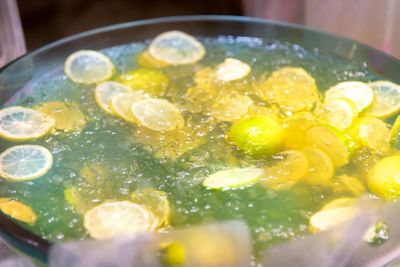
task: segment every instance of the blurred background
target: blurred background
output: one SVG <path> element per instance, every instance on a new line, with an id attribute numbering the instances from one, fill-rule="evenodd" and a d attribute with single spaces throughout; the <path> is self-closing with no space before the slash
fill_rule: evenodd
<path id="1" fill-rule="evenodd" d="M 11 58 L 24 53 L 25 47 L 22 43 L 25 36 L 27 50 L 29 51 L 66 36 L 99 27 L 117 23 L 164 16 L 204 14 L 240 15 L 259 17 L 301 24 L 358 40 L 400 58 L 400 35 L 395 32 L 400 26 L 400 16 L 395 15 L 400 13 L 400 0 L 394 0 L 299 0 L 111 0 L 42 0 L 38 1 L 26 0 L 0 0 L 0 61 L 1 59 L 1 46 L 4 42 L 4 37 L 11 28 L 16 29 L 22 24 L 23 34 L 15 37 L 20 45 L 15 55 L 8 54 Z M 14 27 L 6 27 L 4 21 L 7 16 L 14 17 Z M 17 13 L 14 9 L 19 11 L 20 20 Z"/>

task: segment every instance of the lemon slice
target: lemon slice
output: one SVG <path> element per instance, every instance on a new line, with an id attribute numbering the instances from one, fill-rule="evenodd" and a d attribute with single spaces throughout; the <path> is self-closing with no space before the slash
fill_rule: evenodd
<path id="1" fill-rule="evenodd" d="M 134 102 L 131 108 L 132 113 L 136 121 L 137 121 L 143 126 L 155 131 L 171 131 L 182 127 L 184 123 L 184 120 L 181 113 L 175 105 L 166 100 L 162 99 L 145 99 L 145 100 Z"/>
<path id="2" fill-rule="evenodd" d="M 309 221 L 311 228 L 315 232 L 319 232 L 329 230 L 336 226 L 337 226 L 350 220 L 357 214 L 357 208 L 353 206 L 342 206 L 344 207 L 331 208 L 322 210 L 317 212 L 311 216 Z"/>
<path id="3" fill-rule="evenodd" d="M 309 168 L 308 160 L 305 155 L 301 152 L 296 150 L 289 150 L 280 153 L 273 158 L 277 161 L 271 167 L 265 168 L 265 173 L 262 179 L 262 183 L 268 187 L 274 190 L 285 190 L 289 189 L 299 181 L 307 172 Z"/>
<path id="4" fill-rule="evenodd" d="M 335 128 L 327 125 L 318 125 L 309 129 L 305 134 L 305 143 L 310 146 L 320 149 L 328 155 L 331 159 L 335 167 L 341 167 L 349 162 L 349 158 L 354 149 L 354 143 L 351 138 L 347 136 L 343 133 Z"/>
<path id="5" fill-rule="evenodd" d="M 400 111 L 400 86 L 394 83 L 387 81 L 377 81 L 369 84 L 373 91 L 375 95 L 375 100 L 371 106 L 366 110 L 366 114 L 376 117 L 381 118 L 386 118 L 396 114 L 396 113 Z"/>
<path id="6" fill-rule="evenodd" d="M 390 133 L 389 140 L 392 145 L 396 144 L 398 138 L 400 133 L 400 115 L 398 115 L 390 131 Z"/>
<path id="7" fill-rule="evenodd" d="M 240 119 L 243 115 L 247 113 L 248 109 L 253 105 L 253 101 L 250 97 L 243 95 L 227 95 L 217 99 L 215 103 L 211 107 L 211 116 L 215 118 L 216 120 L 221 121 L 234 121 Z"/>
<path id="8" fill-rule="evenodd" d="M 151 232 L 155 230 L 154 218 L 152 213 L 142 206 L 128 201 L 116 201 L 112 202 L 106 202 L 95 207 L 84 214 L 84 226 L 92 238 L 102 240 L 120 236 L 135 236 L 142 233 Z"/>
<path id="9" fill-rule="evenodd" d="M 129 122 L 135 122 L 135 120 L 133 116 L 131 108 L 133 103 L 146 99 L 150 98 L 147 94 L 142 91 L 133 91 L 135 92 L 128 93 L 124 93 L 118 94 L 112 97 L 111 96 L 110 105 L 112 112 L 117 115 L 123 119 Z"/>
<path id="10" fill-rule="evenodd" d="M 400 173 L 400 155 L 397 155 L 384 158 L 377 163 L 373 167 L 368 174 L 367 181 L 367 185 L 371 192 L 385 199 L 393 200 L 400 198 L 400 179 L 399 181 Z"/>
<path id="11" fill-rule="evenodd" d="M 241 79 L 245 77 L 250 73 L 251 69 L 250 65 L 237 59 L 231 58 L 226 58 L 223 63 L 219 64 L 216 68 L 216 73 L 217 79 L 224 82 L 228 82 Z"/>
<path id="12" fill-rule="evenodd" d="M 225 170 L 219 171 L 207 177 L 203 182 L 203 186 L 213 189 L 225 189 L 238 188 L 251 185 L 257 182 L 261 178 L 265 171 L 262 168 L 248 167 L 246 168 L 233 168 Z"/>
<path id="13" fill-rule="evenodd" d="M 59 102 L 58 100 L 54 102 L 46 102 L 41 104 L 35 108 L 36 110 L 44 113 L 48 115 L 53 118 L 54 118 L 55 122 L 55 129 L 66 132 L 79 132 L 83 129 L 86 124 L 86 117 L 79 109 L 75 104 Z"/>
<path id="14" fill-rule="evenodd" d="M 388 124 L 381 120 L 377 118 L 373 117 L 361 117 L 350 131 L 355 135 L 354 138 L 362 145 L 370 148 L 376 151 L 384 152 L 388 152 L 390 149 L 390 129 Z"/>
<path id="15" fill-rule="evenodd" d="M 327 99 L 324 103 L 322 109 L 318 113 L 319 116 L 324 122 L 341 130 L 344 130 L 348 128 L 352 125 L 354 118 L 358 117 L 358 112 L 357 108 L 354 103 L 346 99 L 342 98 L 335 99 Z"/>
<path id="16" fill-rule="evenodd" d="M 371 105 L 374 100 L 374 94 L 372 89 L 366 83 L 355 81 L 348 81 L 344 82 L 341 82 L 330 88 L 325 92 L 325 99 L 340 98 L 344 98 L 349 100 L 356 105 L 358 112 L 362 111 Z"/>
<path id="17" fill-rule="evenodd" d="M 308 169 L 306 174 L 304 175 L 303 180 L 307 183 L 313 185 L 327 185 L 331 180 L 335 171 L 334 166 L 331 160 L 328 155 L 319 149 L 313 148 L 303 148 L 302 152 L 308 160 Z"/>
<path id="18" fill-rule="evenodd" d="M 305 138 L 305 132 L 310 128 L 317 125 L 317 121 L 313 114 L 309 112 L 300 112 L 295 114 L 292 116 L 288 117 L 283 120 L 283 127 L 285 131 L 285 135 L 284 142 L 285 147 L 292 149 L 296 149 L 304 146 Z"/>
<path id="19" fill-rule="evenodd" d="M 29 224 L 33 224 L 35 223 L 37 219 L 37 215 L 36 214 L 32 209 L 32 208 L 21 202 L 8 198 L 0 198 L 0 210 L 5 214 L 16 220 L 24 222 Z"/>
<path id="20" fill-rule="evenodd" d="M 90 84 L 101 82 L 110 79 L 113 75 L 115 71 L 115 67 L 109 58 L 103 54 L 99 52 L 91 50 L 80 50 L 70 55 L 66 60 L 64 66 L 64 71 L 68 78 L 77 83 Z"/>
<path id="21" fill-rule="evenodd" d="M 22 141 L 39 138 L 49 133 L 54 128 L 55 124 L 55 120 L 49 116 L 41 112 L 26 108 L 20 107 L 10 107 L 4 109 L 0 111 L 0 137 L 8 140 L 15 141 Z"/>
<path id="22" fill-rule="evenodd" d="M 114 114 L 110 106 L 110 101 L 113 96 L 123 93 L 131 93 L 132 91 L 129 87 L 117 82 L 110 81 L 99 84 L 96 88 L 95 91 L 95 98 L 96 102 L 99 106 L 101 108 L 108 113 L 113 114 Z"/>
<path id="23" fill-rule="evenodd" d="M 194 63 L 202 59 L 205 55 L 206 51 L 203 45 L 192 36 L 180 31 L 168 31 L 157 36 L 151 43 L 148 49 L 151 56 L 156 59 L 167 63 L 173 65 L 178 65 L 189 64 Z"/>
<path id="24" fill-rule="evenodd" d="M 53 157 L 51 153 L 45 148 L 41 146 L 35 145 L 20 145 L 18 146 L 14 146 L 5 150 L 5 151 L 0 154 L 0 176 L 6 179 L 17 182 L 22 181 L 32 180 L 40 177 L 46 174 L 52 166 L 53 162 Z"/>

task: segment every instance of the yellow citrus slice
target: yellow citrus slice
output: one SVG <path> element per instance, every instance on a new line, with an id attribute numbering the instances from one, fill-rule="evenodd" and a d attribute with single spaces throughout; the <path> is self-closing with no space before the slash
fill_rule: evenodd
<path id="1" fill-rule="evenodd" d="M 238 188 L 247 186 L 251 185 L 255 183 L 263 177 L 264 171 L 262 168 L 248 167 L 246 168 L 233 168 L 219 171 L 207 177 L 203 182 L 203 186 L 213 189 L 227 189 Z"/>
<path id="2" fill-rule="evenodd" d="M 348 81 L 344 82 L 341 82 L 330 88 L 325 92 L 325 99 L 339 98 L 343 98 L 347 99 L 356 105 L 358 112 L 362 111 L 371 105 L 374 100 L 374 94 L 372 89 L 366 83 L 355 81 Z"/>
<path id="3" fill-rule="evenodd" d="M 400 115 L 398 115 L 390 131 L 390 135 L 389 138 L 390 144 L 394 145 L 396 143 L 398 138 L 400 134 Z"/>
<path id="4" fill-rule="evenodd" d="M 163 99 L 146 99 L 133 103 L 131 108 L 134 118 L 143 126 L 155 131 L 171 131 L 182 127 L 184 123 L 184 120 L 181 113 L 175 105 L 168 101 Z"/>
<path id="5" fill-rule="evenodd" d="M 387 118 L 394 115 L 400 111 L 400 86 L 396 84 L 389 81 L 377 81 L 368 84 L 372 89 L 375 95 L 375 99 L 372 105 L 365 111 L 368 115 L 380 118 Z"/>
<path id="6" fill-rule="evenodd" d="M 91 50 L 81 50 L 72 54 L 66 59 L 64 67 L 64 71 L 68 78 L 77 83 L 90 84 L 101 82 L 110 79 L 113 75 L 115 71 L 115 67 L 109 58 L 103 54 L 99 52 Z"/>
<path id="7" fill-rule="evenodd" d="M 180 31 L 168 31 L 157 36 L 151 43 L 148 49 L 149 52 L 152 57 L 160 61 L 165 62 L 172 65 L 179 65 L 195 63 L 203 58 L 206 52 L 204 46 L 192 36 Z"/>
<path id="8" fill-rule="evenodd" d="M 168 66 L 168 63 L 158 60 L 151 56 L 148 50 L 146 50 L 138 54 L 137 59 L 137 61 L 138 65 L 139 65 L 146 68 L 162 68 Z"/>
<path id="9" fill-rule="evenodd" d="M 334 187 L 334 192 L 339 193 L 346 192 L 346 193 L 350 192 L 351 193 L 355 196 L 360 196 L 366 189 L 364 185 L 358 178 L 345 174 L 336 177 L 336 183 L 334 184 L 335 188 Z"/>
<path id="10" fill-rule="evenodd" d="M 248 110 L 252 105 L 253 101 L 250 97 L 243 95 L 228 95 L 217 99 L 211 107 L 211 116 L 215 118 L 218 121 L 234 121 L 240 119 Z"/>
<path id="11" fill-rule="evenodd" d="M 37 215 L 36 214 L 32 209 L 32 208 L 21 202 L 8 198 L 0 198 L 0 210 L 5 214 L 16 220 L 24 222 L 24 223 L 33 224 L 35 223 L 37 219 Z"/>
<path id="12" fill-rule="evenodd" d="M 96 88 L 95 91 L 95 98 L 96 102 L 99 106 L 101 108 L 108 113 L 113 114 L 114 114 L 110 106 L 110 101 L 113 96 L 123 93 L 130 93 L 133 91 L 128 87 L 120 83 L 111 81 L 110 81 L 99 84 Z"/>
<path id="13" fill-rule="evenodd" d="M 135 236 L 142 233 L 151 232 L 155 230 L 154 216 L 149 210 L 142 206 L 128 201 L 115 201 L 113 202 L 106 202 L 95 207 L 88 211 L 84 215 L 84 226 L 92 238 L 102 240 L 120 236 Z"/>
<path id="14" fill-rule="evenodd" d="M 53 162 L 53 157 L 51 153 L 45 148 L 41 146 L 35 145 L 18 145 L 7 149 L 0 154 L 0 176 L 6 179 L 17 182 L 22 181 L 32 180 L 40 177 L 46 174 L 52 166 Z"/>
<path id="15" fill-rule="evenodd" d="M 327 210 L 331 209 L 348 207 L 352 207 L 356 205 L 358 200 L 356 198 L 346 197 L 341 197 L 343 198 L 339 198 L 332 200 L 324 205 L 321 210 Z"/>
<path id="16" fill-rule="evenodd" d="M 358 116 L 358 112 L 357 108 L 354 103 L 344 98 L 336 98 L 332 99 L 327 99 L 324 103 L 321 110 L 318 111 L 318 115 L 321 120 L 325 123 L 329 125 L 333 126 L 341 130 L 344 130 L 348 128 L 352 125 L 354 119 Z"/>
<path id="17" fill-rule="evenodd" d="M 56 101 L 54 102 L 46 102 L 41 104 L 35 108 L 36 110 L 44 113 L 52 117 L 55 121 L 55 129 L 66 132 L 79 132 L 83 129 L 86 124 L 86 117 L 79 109 L 75 104 Z"/>
<path id="18" fill-rule="evenodd" d="M 158 217 L 157 223 L 158 223 L 157 227 L 164 226 L 169 224 L 169 219 L 171 211 L 167 193 L 151 188 L 145 188 L 147 189 L 138 190 L 131 194 L 131 199 L 133 202 L 144 206 L 151 211 L 154 215 Z"/>
<path id="19" fill-rule="evenodd" d="M 333 202 L 339 201 L 333 204 L 328 203 L 322 210 L 315 213 L 311 216 L 309 221 L 310 225 L 312 231 L 317 232 L 325 231 L 330 229 L 352 219 L 357 213 L 357 209 L 354 205 L 355 201 L 351 199 L 346 198 L 342 199 L 333 200 Z M 335 205 L 340 204 L 339 207 Z M 327 206 L 331 206 L 329 208 L 325 207 Z"/>
<path id="20" fill-rule="evenodd" d="M 21 107 L 11 107 L 0 110 L 0 137 L 8 140 L 15 141 L 24 141 L 38 138 L 42 137 L 47 134 L 54 129 L 55 124 L 55 120 L 51 117 L 41 112 L 32 109 Z"/>
<path id="21" fill-rule="evenodd" d="M 291 149 L 296 149 L 304 146 L 305 138 L 305 132 L 310 128 L 317 125 L 317 121 L 313 114 L 309 112 L 300 112 L 284 119 L 282 124 L 285 131 L 284 146 Z"/>
<path id="22" fill-rule="evenodd" d="M 382 158 L 370 171 L 367 178 L 367 185 L 371 192 L 385 199 L 393 200 L 400 198 L 400 156 L 398 155 Z"/>
<path id="23" fill-rule="evenodd" d="M 290 189 L 293 186 L 306 174 L 309 168 L 308 160 L 305 155 L 301 152 L 296 150 L 289 150 L 280 153 L 274 157 L 274 163 L 269 167 L 265 168 L 265 173 L 261 181 L 267 187 L 277 191 Z"/>
<path id="24" fill-rule="evenodd" d="M 250 65 L 237 59 L 231 58 L 226 58 L 223 63 L 220 64 L 216 66 L 216 73 L 217 79 L 224 82 L 228 82 L 236 80 L 239 80 L 245 77 L 250 73 L 251 69 Z"/>
<path id="25" fill-rule="evenodd" d="M 303 148 L 302 152 L 308 160 L 308 169 L 306 174 L 304 175 L 303 180 L 307 183 L 313 185 L 327 185 L 331 180 L 335 171 L 334 166 L 331 160 L 328 155 L 321 150 L 316 148 Z"/>
<path id="26" fill-rule="evenodd" d="M 133 116 L 131 108 L 133 103 L 146 99 L 150 98 L 147 94 L 142 91 L 134 91 L 130 93 L 124 93 L 118 94 L 112 97 L 111 98 L 110 103 L 110 107 L 114 114 L 129 122 L 135 122 L 135 120 Z"/>
<path id="27" fill-rule="evenodd" d="M 389 144 L 390 136 L 390 129 L 388 124 L 381 120 L 377 118 L 373 117 L 361 117 L 350 130 L 350 132 L 353 136 L 355 140 L 359 142 L 363 146 L 368 147 L 376 151 L 379 151 L 384 153 L 390 151 L 390 142 Z"/>
<path id="28" fill-rule="evenodd" d="M 120 81 L 134 90 L 142 90 L 154 96 L 163 96 L 169 84 L 169 78 L 163 73 L 159 70 L 150 69 L 146 68 L 140 68 L 131 71 L 124 74 L 120 77 Z"/>
<path id="29" fill-rule="evenodd" d="M 320 149 L 326 153 L 331 159 L 335 167 L 340 167 L 348 163 L 350 156 L 354 149 L 354 143 L 351 138 L 339 130 L 333 127 L 326 125 L 318 125 L 313 127 L 306 131 L 305 136 L 305 143 L 309 146 L 314 147 Z"/>
<path id="30" fill-rule="evenodd" d="M 284 111 L 288 113 L 309 110 L 313 109 L 320 101 L 318 90 L 314 78 L 303 69 L 301 68 L 289 67 L 285 67 L 271 73 L 267 80 L 260 85 L 256 93 L 265 101 L 276 104 Z"/>

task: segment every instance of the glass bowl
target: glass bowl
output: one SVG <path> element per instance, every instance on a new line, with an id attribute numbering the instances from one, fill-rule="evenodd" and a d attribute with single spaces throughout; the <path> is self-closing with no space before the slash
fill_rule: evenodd
<path id="1" fill-rule="evenodd" d="M 256 18 L 228 16 L 184 16 L 153 19 L 118 24 L 89 31 L 65 38 L 38 49 L 17 59 L 0 69 L 0 104 L 3 105 L 11 97 L 28 83 L 57 66 L 62 65 L 66 57 L 74 51 L 82 49 L 100 49 L 132 42 L 142 41 L 153 37 L 162 32 L 170 30 L 181 30 L 194 35 L 210 37 L 229 36 L 258 37 L 267 42 L 275 40 L 297 44 L 309 50 L 318 49 L 320 53 L 328 56 L 351 60 L 367 64 L 371 71 L 379 74 L 395 82 L 400 82 L 400 61 L 384 53 L 357 42 L 304 27 L 292 24 L 270 21 Z M 47 262 L 47 253 L 52 243 L 32 233 L 20 226 L 0 212 L 0 235 L 9 245 L 26 254 L 41 261 Z"/>

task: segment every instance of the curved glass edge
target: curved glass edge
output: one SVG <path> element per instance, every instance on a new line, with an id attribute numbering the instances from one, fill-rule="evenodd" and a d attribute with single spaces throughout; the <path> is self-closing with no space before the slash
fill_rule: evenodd
<path id="1" fill-rule="evenodd" d="M 226 16 L 208 15 L 206 16 L 186 16 L 159 18 L 123 23 L 104 27 L 97 29 L 91 30 L 64 38 L 26 54 L 4 66 L 0 70 L 0 78 L 2 74 L 8 70 L 16 74 L 11 81 L 7 80 L 8 84 L 3 85 L 18 89 L 24 84 L 32 78 L 34 66 L 32 59 L 48 51 L 55 50 L 65 44 L 77 42 L 85 37 L 89 37 L 104 33 L 111 33 L 116 31 L 144 26 L 160 25 L 167 23 L 201 22 L 226 23 L 243 23 L 244 26 L 249 25 L 254 27 L 258 24 L 271 27 L 276 27 L 275 31 L 284 30 L 293 30 L 300 34 L 299 45 L 303 45 L 302 41 L 306 40 L 311 42 L 317 40 L 324 43 L 314 43 L 313 47 L 325 46 L 329 47 L 331 41 L 335 40 L 338 45 L 328 54 L 332 55 L 341 56 L 345 58 L 351 58 L 355 49 L 361 50 L 361 55 L 376 62 L 375 68 L 378 68 L 386 62 L 390 62 L 396 69 L 391 72 L 400 71 L 400 61 L 393 57 L 359 42 L 354 41 L 348 38 L 337 36 L 314 29 L 311 29 L 300 25 L 257 18 L 232 16 Z M 14 222 L 6 216 L 0 212 L 0 234 L 11 244 L 33 257 L 45 262 L 47 259 L 47 252 L 52 243 L 28 231 Z M 10 96 L 0 90 L 0 100 L 2 102 Z M 0 79 L 0 89 L 2 87 L 2 80 Z M 400 77 L 396 76 L 398 81 L 400 81 Z M 385 68 L 381 71 L 385 74 Z"/>

